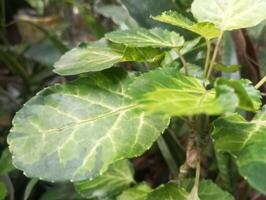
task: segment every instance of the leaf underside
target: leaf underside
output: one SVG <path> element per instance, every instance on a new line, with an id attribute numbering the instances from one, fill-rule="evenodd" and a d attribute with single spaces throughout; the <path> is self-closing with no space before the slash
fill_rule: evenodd
<path id="1" fill-rule="evenodd" d="M 191 9 L 194 16 L 196 18 L 201 22 L 209 22 L 213 23 L 223 31 L 252 27 L 255 26 L 261 22 L 266 19 L 266 13 L 265 15 L 266 5 L 266 0 L 203 0 L 194 0 L 192 4 L 192 8 Z"/>

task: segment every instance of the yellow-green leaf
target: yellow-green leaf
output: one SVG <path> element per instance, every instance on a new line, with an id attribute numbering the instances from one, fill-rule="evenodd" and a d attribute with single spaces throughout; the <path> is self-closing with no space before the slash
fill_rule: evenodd
<path id="1" fill-rule="evenodd" d="M 201 36 L 209 40 L 215 38 L 219 37 L 219 36 L 221 33 L 219 29 L 215 27 L 215 25 L 211 23 L 206 22 L 200 23 L 194 22 L 175 11 L 165 11 L 167 12 L 163 12 L 161 15 L 153 17 L 155 20 L 166 23 L 183 28 L 190 31 L 200 35 Z"/>

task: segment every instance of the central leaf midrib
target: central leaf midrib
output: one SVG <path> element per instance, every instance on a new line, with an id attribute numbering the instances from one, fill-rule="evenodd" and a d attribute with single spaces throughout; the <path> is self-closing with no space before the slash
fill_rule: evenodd
<path id="1" fill-rule="evenodd" d="M 93 122 L 98 120 L 109 116 L 114 115 L 123 111 L 130 110 L 131 110 L 137 107 L 139 105 L 137 104 L 133 104 L 123 107 L 120 108 L 114 111 L 104 113 L 96 117 L 89 119 L 82 120 L 79 122 L 72 122 L 65 125 L 61 127 L 48 130 L 45 130 L 46 133 L 50 133 L 52 132 L 59 131 L 57 132 L 64 130 L 68 128 L 72 128 L 74 124 L 75 126 L 80 125 L 86 123 Z"/>

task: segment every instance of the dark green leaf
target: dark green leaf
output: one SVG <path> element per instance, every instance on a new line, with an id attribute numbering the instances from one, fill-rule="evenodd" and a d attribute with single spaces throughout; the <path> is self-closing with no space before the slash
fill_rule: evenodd
<path id="1" fill-rule="evenodd" d="M 15 169 L 13 165 L 12 164 L 12 156 L 8 149 L 6 149 L 2 152 L 0 160 L 0 175 L 4 175 Z"/>
<path id="2" fill-rule="evenodd" d="M 4 200 L 7 194 L 7 190 L 5 184 L 1 182 L 0 183 L 0 200 Z"/>
<path id="3" fill-rule="evenodd" d="M 62 183 L 60 184 L 55 186 L 51 188 L 45 193 L 44 194 L 40 199 L 41 200 L 84 200 L 84 198 L 80 197 L 75 191 L 72 185 L 70 184 L 62 184 Z"/>
<path id="4" fill-rule="evenodd" d="M 257 113 L 253 120 L 249 122 L 239 115 L 235 114 L 220 118 L 214 122 L 214 130 L 212 134 L 213 139 L 215 143 L 215 147 L 218 152 L 227 152 L 234 156 L 236 160 L 239 170 L 240 174 L 249 182 L 251 186 L 263 193 L 266 194 L 266 177 L 262 175 L 266 170 L 266 151 L 265 147 L 266 129 L 266 107 L 264 107 L 261 112 Z"/>

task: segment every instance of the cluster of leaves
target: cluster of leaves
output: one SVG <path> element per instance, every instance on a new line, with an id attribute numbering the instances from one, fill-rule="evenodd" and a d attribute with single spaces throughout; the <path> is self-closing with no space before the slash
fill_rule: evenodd
<path id="1" fill-rule="evenodd" d="M 44 89 L 26 103 L 16 115 L 8 139 L 9 148 L 12 154 L 15 167 L 24 171 L 25 175 L 49 181 L 73 181 L 75 188 L 85 199 L 137 199 L 141 200 L 168 199 L 233 199 L 232 195 L 220 188 L 210 180 L 200 180 L 200 175 L 201 147 L 200 141 L 193 141 L 198 152 L 195 159 L 196 165 L 191 167 L 196 169 L 195 183 L 192 179 L 178 179 L 154 189 L 150 188 L 146 183 L 136 183 L 133 178 L 133 169 L 127 159 L 141 155 L 156 141 L 167 127 L 172 117 L 184 117 L 188 119 L 215 116 L 211 135 L 221 173 L 223 171 L 220 157 L 225 153 L 231 154 L 235 161 L 239 172 L 251 186 L 262 193 L 266 194 L 265 177 L 261 176 L 266 169 L 265 160 L 265 108 L 261 108 L 261 93 L 247 80 L 228 79 L 223 77 L 211 79 L 213 69 L 225 71 L 235 71 L 236 66 L 225 66 L 215 62 L 224 32 L 242 28 L 255 26 L 265 19 L 266 2 L 262 0 L 194 0 L 191 10 L 196 20 L 191 20 L 173 11 L 167 11 L 158 16 L 154 16 L 153 19 L 196 33 L 200 38 L 188 41 L 177 32 L 159 28 L 149 29 L 137 28 L 112 32 L 105 35 L 103 39 L 90 43 L 83 43 L 66 53 L 55 65 L 54 72 L 63 75 L 75 75 L 87 72 L 92 72 L 70 83 L 58 84 Z M 205 66 L 198 66 L 185 61 L 184 55 L 201 45 L 202 37 L 207 47 Z M 117 68 L 107 69 L 123 62 L 143 62 L 156 68 L 140 75 Z M 252 121 L 247 121 L 241 115 L 243 111 L 258 112 Z M 217 38 L 216 46 L 211 57 L 211 43 Z M 200 130 L 195 129 L 194 133 L 199 135 Z"/>

